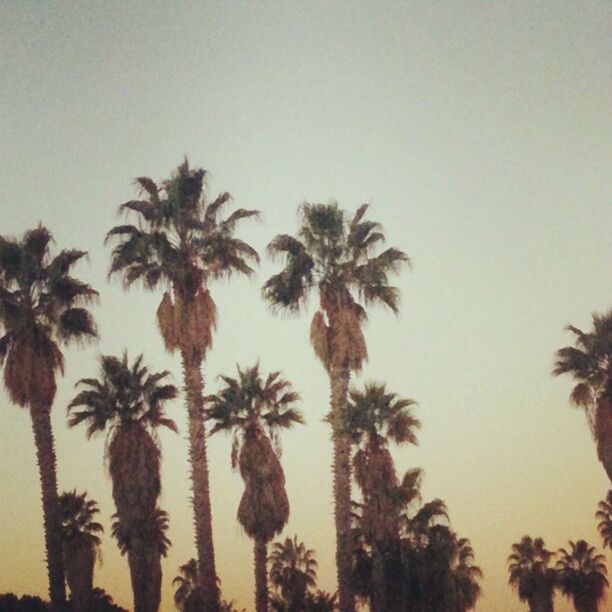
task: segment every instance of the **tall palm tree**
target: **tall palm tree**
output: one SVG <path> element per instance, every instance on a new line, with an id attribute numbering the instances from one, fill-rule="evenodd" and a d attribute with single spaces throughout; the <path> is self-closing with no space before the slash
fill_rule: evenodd
<path id="1" fill-rule="evenodd" d="M 374 251 L 385 240 L 379 223 L 363 220 L 368 205 L 361 205 L 351 219 L 335 204 L 305 204 L 301 206 L 301 224 L 297 236 L 277 235 L 267 247 L 271 255 L 284 257 L 285 267 L 266 282 L 262 290 L 264 298 L 275 308 L 298 312 L 313 289 L 317 292 L 320 306 L 313 318 L 310 337 L 316 354 L 322 362 L 329 376 L 331 391 L 329 420 L 332 428 L 333 453 L 333 481 L 337 574 L 340 612 L 353 612 L 354 599 L 351 589 L 351 492 L 350 439 L 345 428 L 345 413 L 351 371 L 360 370 L 368 352 L 362 330 L 367 315 L 363 305 L 380 304 L 398 312 L 399 292 L 387 282 L 389 273 L 398 271 L 400 265 L 409 260 L 404 253 L 391 247 L 374 257 Z"/>
<path id="2" fill-rule="evenodd" d="M 26 232 L 21 239 L 0 237 L 0 365 L 4 364 L 4 383 L 13 402 L 30 410 L 42 493 L 43 516 L 50 598 L 53 606 L 58 607 L 66 600 L 65 591 L 61 533 L 58 507 L 56 460 L 50 414 L 56 391 L 56 374 L 64 371 L 64 359 L 59 345 L 73 341 L 80 342 L 96 336 L 95 324 L 89 311 L 85 308 L 98 294 L 91 287 L 70 275 L 72 268 L 87 254 L 82 250 L 62 250 L 52 258 L 50 245 L 54 240 L 46 227 L 41 226 Z"/>
<path id="3" fill-rule="evenodd" d="M 599 602 L 603 599 L 605 591 L 608 585 L 606 564 L 604 556 L 596 553 L 596 549 L 583 540 L 579 540 L 575 543 L 570 541 L 571 552 L 561 548 L 558 552 L 559 559 L 556 564 L 558 585 L 565 596 L 572 599 L 576 612 L 597 612 Z"/>
<path id="4" fill-rule="evenodd" d="M 274 609 L 284 609 L 288 612 L 297 612 L 305 608 L 308 591 L 316 586 L 317 570 L 317 563 L 314 555 L 315 551 L 305 547 L 304 543 L 298 540 L 296 535 L 293 539 L 287 538 L 282 542 L 275 542 L 268 560 L 271 564 L 270 573 L 270 581 L 277 593 L 275 599 Z"/>
<path id="5" fill-rule="evenodd" d="M 596 513 L 596 517 L 599 521 L 597 528 L 603 540 L 604 549 L 605 547 L 612 549 L 612 488 L 608 492 L 606 500 L 600 501 L 598 505 L 598 510 Z"/>
<path id="6" fill-rule="evenodd" d="M 268 609 L 267 569 L 267 543 L 284 528 L 289 516 L 289 504 L 285 487 L 285 478 L 277 452 L 280 450 L 278 432 L 282 428 L 288 428 L 297 423 L 303 423 L 302 414 L 293 407 L 300 397 L 291 388 L 290 383 L 282 378 L 279 372 L 273 372 L 263 379 L 258 365 L 244 370 L 238 369 L 238 378 L 220 376 L 224 384 L 218 393 L 204 398 L 209 406 L 208 417 L 215 422 L 210 435 L 223 431 L 232 432 L 231 464 L 233 468 L 239 467 L 241 476 L 245 484 L 245 490 L 240 502 L 237 515 L 238 520 L 247 533 L 254 541 L 255 594 L 257 612 L 264 612 Z"/>
<path id="7" fill-rule="evenodd" d="M 598 456 L 612 483 L 612 309 L 604 314 L 593 313 L 593 329 L 589 332 L 585 332 L 571 325 L 566 328 L 576 336 L 575 345 L 562 348 L 556 352 L 557 360 L 552 374 L 558 375 L 570 373 L 577 382 L 569 398 L 574 404 L 585 408 L 588 420 L 596 442 Z"/>
<path id="8" fill-rule="evenodd" d="M 221 209 L 231 200 L 229 193 L 223 193 L 210 203 L 204 196 L 205 170 L 190 168 L 186 159 L 167 181 L 158 186 L 152 179 L 145 177 L 135 179 L 147 199 L 125 202 L 120 208 L 121 212 L 132 212 L 138 215 L 138 224 L 120 225 L 110 230 L 106 239 L 115 238 L 119 241 L 113 252 L 109 275 L 121 273 L 126 288 L 139 280 L 149 291 L 161 286 L 166 290 L 157 312 L 158 323 L 166 348 L 181 355 L 189 423 L 189 456 L 193 493 L 192 498 L 199 577 L 207 612 L 215 612 L 220 605 L 213 542 L 206 436 L 203 408 L 203 386 L 202 365 L 207 350 L 211 347 L 216 321 L 216 308 L 209 292 L 209 281 L 238 273 L 249 275 L 254 271 L 248 263 L 259 261 L 254 249 L 233 235 L 239 220 L 258 215 L 258 211 L 239 209 L 224 219 L 220 218 Z"/>
<path id="9" fill-rule="evenodd" d="M 554 555 L 551 551 L 547 550 L 543 539 L 538 537 L 533 539 L 529 536 L 523 536 L 520 542 L 512 544 L 512 552 L 508 557 L 509 584 L 518 590 L 519 600 L 528 602 L 530 612 L 552 612 L 554 591 L 556 580 L 555 570 L 549 565 Z"/>
<path id="10" fill-rule="evenodd" d="M 361 525 L 366 540 L 372 549 L 372 578 L 373 594 L 372 607 L 375 612 L 390 610 L 390 604 L 386 598 L 390 591 L 386 581 L 385 558 L 391 556 L 392 550 L 399 542 L 401 510 L 413 499 L 418 490 L 416 483 L 420 478 L 420 469 L 408 472 L 400 486 L 388 446 L 389 440 L 399 445 L 417 443 L 415 429 L 421 425 L 408 409 L 416 402 L 412 400 L 398 398 L 396 394 L 388 392 L 385 384 L 368 383 L 363 391 L 351 390 L 347 407 L 347 427 L 357 451 L 353 458 L 355 478 L 362 492 L 363 499 Z"/>
<path id="11" fill-rule="evenodd" d="M 168 542 L 161 537 L 167 525 L 167 516 L 155 506 L 161 490 L 160 473 L 160 449 L 155 429 L 161 426 L 177 431 L 175 423 L 164 413 L 164 403 L 175 398 L 178 392 L 172 384 L 163 384 L 169 373 L 165 371 L 153 374 L 143 365 L 142 354 L 130 367 L 126 353 L 121 357 L 101 356 L 100 379 L 89 378 L 80 380 L 77 384 L 85 387 L 69 404 L 69 426 L 73 427 L 81 423 L 87 424 L 86 434 L 88 438 L 97 433 L 107 431 L 108 468 L 112 481 L 112 491 L 117 513 L 117 523 L 112 527 L 122 552 L 127 552 L 134 597 L 135 612 L 157 612 L 160 600 L 161 576 L 160 558 Z"/>
<path id="12" fill-rule="evenodd" d="M 74 491 L 62 493 L 59 497 L 59 509 L 62 527 L 62 534 L 66 579 L 71 592 L 71 599 L 75 612 L 86 612 L 90 609 L 93 590 L 93 579 L 95 562 L 100 543 L 99 533 L 103 532 L 103 526 L 94 520 L 95 515 L 99 513 L 97 502 L 87 498 L 87 493 L 78 494 Z"/>

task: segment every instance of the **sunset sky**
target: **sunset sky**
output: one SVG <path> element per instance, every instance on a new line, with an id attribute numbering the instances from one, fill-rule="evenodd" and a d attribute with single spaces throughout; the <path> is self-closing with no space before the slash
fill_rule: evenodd
<path id="1" fill-rule="evenodd" d="M 611 121 L 612 6 L 608 1 L 420 2 L 37 2 L 0 0 L 0 198 L 2 235 L 18 235 L 42 221 L 53 233 L 58 247 L 87 249 L 91 257 L 76 270 L 101 293 L 94 311 L 100 331 L 100 343 L 66 350 L 66 376 L 59 380 L 53 415 L 60 490 L 86 490 L 99 504 L 106 532 L 95 580 L 126 608 L 132 605 L 127 565 L 110 536 L 111 484 L 103 463 L 104 437 L 87 442 L 82 428 L 68 430 L 65 410 L 79 378 L 97 375 L 98 354 L 142 353 L 153 370 L 169 369 L 180 387 L 180 357 L 165 353 L 154 316 L 161 296 L 107 282 L 110 249 L 102 244 L 106 231 L 119 222 L 117 205 L 137 195 L 133 177 L 144 175 L 163 181 L 187 154 L 192 165 L 208 169 L 209 195 L 228 190 L 237 207 L 261 209 L 261 222 L 246 222 L 239 234 L 263 255 L 255 277 L 219 282 L 210 287 L 219 312 L 219 326 L 204 371 L 208 392 L 218 390 L 217 375 L 260 361 L 264 372 L 280 369 L 300 394 L 307 424 L 283 435 L 283 458 L 292 515 L 283 536 L 296 534 L 318 553 L 320 588 L 335 590 L 330 430 L 321 420 L 328 409 L 328 380 L 308 341 L 312 307 L 298 318 L 274 316 L 260 298 L 260 286 L 278 267 L 265 258 L 265 246 L 276 233 L 295 233 L 299 203 L 336 201 L 350 211 L 369 201 L 369 217 L 384 224 L 388 244 L 405 250 L 414 264 L 396 279 L 403 297 L 399 316 L 373 310 L 365 332 L 370 359 L 355 384 L 368 380 L 387 381 L 390 390 L 419 402 L 420 446 L 394 451 L 399 471 L 418 466 L 424 468 L 423 500 L 439 497 L 448 503 L 453 528 L 472 543 L 485 576 L 478 612 L 527 610 L 507 585 L 506 556 L 522 535 L 542 536 L 551 550 L 582 537 L 601 548 L 593 512 L 609 485 L 582 412 L 568 405 L 571 380 L 551 377 L 555 350 L 573 340 L 563 326 L 590 327 L 591 313 L 612 307 Z M 40 489 L 29 415 L 0 390 L 0 591 L 47 595 Z M 215 546 L 223 595 L 253 611 L 252 544 L 234 518 L 244 484 L 230 468 L 230 438 L 218 435 L 209 444 Z M 163 611 L 173 610 L 171 580 L 194 552 L 187 463 L 186 414 L 181 400 L 168 407 L 181 433 L 162 432 L 162 507 L 170 513 L 171 552 L 163 562 Z M 572 609 L 557 596 L 559 611 Z"/>

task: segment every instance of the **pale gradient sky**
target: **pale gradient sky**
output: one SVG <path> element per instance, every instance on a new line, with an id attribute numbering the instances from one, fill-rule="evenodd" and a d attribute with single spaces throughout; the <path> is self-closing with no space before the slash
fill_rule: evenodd
<path id="1" fill-rule="evenodd" d="M 568 406 L 569 381 L 550 377 L 554 351 L 571 341 L 563 325 L 590 326 L 590 313 L 611 307 L 612 217 L 610 213 L 612 6 L 609 2 L 80 2 L 0 2 L 0 202 L 3 234 L 19 234 L 43 220 L 60 246 L 89 249 L 91 260 L 77 271 L 102 293 L 95 311 L 101 334 L 99 346 L 67 350 L 67 373 L 59 383 L 54 415 L 60 489 L 85 488 L 99 503 L 108 533 L 114 508 L 103 464 L 103 439 L 87 442 L 82 429 L 67 431 L 65 410 L 77 379 L 95 374 L 98 353 L 143 352 L 152 369 L 169 368 L 180 385 L 179 358 L 165 353 L 153 319 L 160 297 L 137 289 L 128 294 L 105 279 L 110 250 L 101 246 L 104 233 L 117 222 L 116 205 L 134 196 L 133 178 L 144 174 L 163 180 L 185 155 L 210 171 L 211 193 L 230 190 L 237 206 L 262 210 L 262 222 L 244 225 L 241 235 L 261 251 L 275 233 L 296 231 L 298 203 L 336 198 L 347 210 L 371 201 L 370 217 L 383 223 L 390 243 L 408 252 L 415 265 L 398 279 L 403 297 L 400 317 L 374 312 L 365 332 L 371 358 L 360 379 L 387 380 L 391 391 L 419 400 L 420 446 L 396 452 L 398 468 L 424 467 L 424 498 L 442 497 L 448 504 L 454 529 L 471 540 L 486 577 L 478 612 L 527 610 L 508 587 L 505 561 L 510 545 L 524 534 L 541 535 L 552 550 L 581 537 L 600 547 L 593 515 L 608 486 L 582 413 Z M 334 589 L 329 430 L 321 421 L 328 407 L 328 382 L 307 341 L 311 312 L 299 319 L 274 317 L 259 298 L 259 286 L 276 268 L 264 258 L 256 277 L 212 286 L 221 321 L 204 373 L 213 390 L 216 376 L 260 358 L 264 370 L 280 369 L 302 395 L 307 425 L 285 435 L 283 460 L 292 512 L 285 534 L 296 534 L 318 552 L 320 587 Z M 11 405 L 3 390 L 0 394 L 0 590 L 45 594 L 46 584 L 39 485 L 28 413 Z M 218 436 L 210 444 L 214 537 L 224 595 L 253 610 L 252 546 L 234 519 L 243 484 L 229 469 L 229 439 Z M 188 488 L 184 408 L 179 401 L 168 410 L 181 427 L 181 436 L 163 433 L 163 507 L 170 513 L 172 549 L 164 564 L 163 610 L 172 610 L 171 578 L 194 551 Z M 132 605 L 127 566 L 107 532 L 95 581 L 125 607 Z"/>

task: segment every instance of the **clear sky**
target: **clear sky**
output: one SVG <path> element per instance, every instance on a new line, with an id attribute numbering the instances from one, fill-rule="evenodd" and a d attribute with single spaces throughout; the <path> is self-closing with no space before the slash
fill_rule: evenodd
<path id="1" fill-rule="evenodd" d="M 447 500 L 454 529 L 471 540 L 486 577 L 478 612 L 526 610 L 508 586 L 505 562 L 511 544 L 525 534 L 542 536 L 552 550 L 581 537 L 600 547 L 593 515 L 608 486 L 582 413 L 567 404 L 571 381 L 551 377 L 554 351 L 572 340 L 562 329 L 569 322 L 588 328 L 591 313 L 611 307 L 612 217 L 610 208 L 612 9 L 609 2 L 80 2 L 10 2 L 0 0 L 0 233 L 18 235 L 43 220 L 60 246 L 88 249 L 91 259 L 77 270 L 102 293 L 95 311 L 101 335 L 99 345 L 67 351 L 67 374 L 59 383 L 54 415 L 60 489 L 86 489 L 99 503 L 108 533 L 114 508 L 103 464 L 103 438 L 87 442 L 81 429 L 67 431 L 65 411 L 77 379 L 95 374 L 98 353 L 143 352 L 152 369 L 169 368 L 180 386 L 179 359 L 165 353 L 153 318 L 160 296 L 136 289 L 127 294 L 106 279 L 110 251 L 101 244 L 106 230 L 118 222 L 117 205 L 136 196 L 132 178 L 145 174 L 163 180 L 187 153 L 193 165 L 208 169 L 211 195 L 230 190 L 237 206 L 262 210 L 262 221 L 244 226 L 241 236 L 260 249 L 278 232 L 295 232 L 300 202 L 336 200 L 348 210 L 370 201 L 370 217 L 384 224 L 389 243 L 407 252 L 415 264 L 398 278 L 403 298 L 400 316 L 375 311 L 365 332 L 371 359 L 357 380 L 386 380 L 391 390 L 419 401 L 420 447 L 396 452 L 398 468 L 424 467 L 424 497 Z M 217 389 L 216 376 L 260 359 L 263 370 L 281 369 L 302 396 L 307 425 L 285 435 L 283 461 L 292 511 L 286 534 L 296 534 L 318 552 L 320 587 L 334 589 L 329 429 L 321 422 L 328 403 L 328 382 L 307 341 L 311 312 L 300 318 L 275 317 L 260 300 L 259 287 L 276 268 L 264 258 L 256 277 L 212 286 L 221 322 L 204 370 L 209 390 Z M 29 415 L 12 405 L 3 390 L 0 394 L 0 591 L 46 593 L 40 492 Z M 210 443 L 213 520 L 218 565 L 224 595 L 253 610 L 252 546 L 234 519 L 243 483 L 230 469 L 230 439 L 221 436 Z M 188 488 L 185 412 L 180 401 L 169 408 L 182 434 L 163 433 L 163 507 L 170 513 L 172 549 L 164 563 L 163 610 L 172 610 L 171 578 L 194 551 Z M 127 563 L 107 533 L 95 581 L 124 606 L 132 605 Z"/>

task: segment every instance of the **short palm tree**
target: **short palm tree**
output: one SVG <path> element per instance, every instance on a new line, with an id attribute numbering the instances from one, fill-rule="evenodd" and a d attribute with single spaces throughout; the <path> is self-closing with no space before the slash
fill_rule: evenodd
<path id="1" fill-rule="evenodd" d="M 529 536 L 523 536 L 520 542 L 512 544 L 512 552 L 508 558 L 509 584 L 516 589 L 520 600 L 528 603 L 530 612 L 552 612 L 554 591 L 556 580 L 555 570 L 550 566 L 551 561 L 554 556 L 552 552 L 546 549 L 543 539 L 538 537 L 533 539 Z"/>
<path id="2" fill-rule="evenodd" d="M 603 540 L 604 549 L 605 547 L 612 549 L 612 488 L 608 492 L 606 500 L 600 501 L 598 505 L 598 510 L 596 513 L 596 517 L 599 521 L 597 528 Z"/>
<path id="3" fill-rule="evenodd" d="M 233 439 L 232 443 L 231 462 L 233 468 L 239 467 L 241 476 L 245 484 L 245 490 L 240 502 L 237 515 L 238 520 L 247 533 L 254 541 L 254 555 L 256 607 L 257 612 L 266 612 L 268 602 L 266 557 L 268 542 L 284 528 L 289 516 L 289 504 L 285 487 L 285 478 L 275 446 L 279 450 L 278 430 L 288 428 L 297 423 L 303 423 L 302 414 L 293 407 L 300 398 L 291 388 L 290 383 L 282 378 L 279 372 L 274 372 L 263 379 L 259 371 L 259 365 L 244 370 L 238 369 L 238 378 L 222 376 L 223 386 L 218 393 L 205 398 L 208 405 L 208 416 L 214 423 L 211 435 L 220 431 L 231 432 Z"/>
<path id="4" fill-rule="evenodd" d="M 198 574 L 197 561 L 193 558 L 179 568 L 179 574 L 172 580 L 172 585 L 176 587 L 174 595 L 174 602 L 177 609 L 183 611 L 189 598 L 196 589 L 198 585 Z"/>
<path id="5" fill-rule="evenodd" d="M 130 366 L 126 352 L 122 358 L 102 355 L 100 379 L 82 379 L 77 384 L 86 387 L 69 404 L 69 426 L 73 427 L 81 423 L 87 424 L 87 438 L 97 433 L 107 431 L 107 445 L 113 497 L 117 511 L 117 524 L 112 528 L 122 551 L 127 551 L 133 590 L 135 612 L 156 612 L 160 603 L 161 571 L 160 558 L 164 551 L 165 542 L 155 535 L 163 532 L 167 519 L 156 505 L 161 490 L 160 473 L 160 449 L 155 430 L 161 425 L 177 432 L 175 423 L 164 413 L 164 402 L 176 398 L 178 391 L 172 384 L 163 384 L 169 373 L 165 371 L 151 374 L 143 364 L 142 355 Z"/>
<path id="6" fill-rule="evenodd" d="M 89 311 L 85 308 L 98 294 L 90 286 L 70 275 L 72 268 L 87 254 L 82 250 L 62 250 L 52 258 L 50 245 L 54 240 L 46 227 L 41 226 L 26 232 L 21 239 L 0 237 L 0 365 L 4 364 L 4 382 L 12 402 L 29 409 L 32 422 L 42 494 L 45 539 L 49 584 L 49 592 L 52 605 L 59 607 L 65 600 L 65 591 L 61 531 L 57 506 L 58 500 L 55 449 L 50 415 L 56 391 L 56 374 L 64 371 L 64 360 L 59 344 L 73 341 L 80 342 L 96 336 L 95 324 Z"/>
<path id="7" fill-rule="evenodd" d="M 374 251 L 385 240 L 379 223 L 363 220 L 368 205 L 361 205 L 351 219 L 335 204 L 304 204 L 301 208 L 301 224 L 297 236 L 277 235 L 267 247 L 271 255 L 284 257 L 285 267 L 266 282 L 262 290 L 264 298 L 275 308 L 298 313 L 313 289 L 318 295 L 320 308 L 315 313 L 311 327 L 311 341 L 329 376 L 331 391 L 329 420 L 332 428 L 333 454 L 334 509 L 336 532 L 336 554 L 340 612 L 353 612 L 354 598 L 351 589 L 351 488 L 350 439 L 345 429 L 345 412 L 351 371 L 360 370 L 368 355 L 362 329 L 366 316 L 364 305 L 382 304 L 394 312 L 398 311 L 399 291 L 388 283 L 388 274 L 396 271 L 409 258 L 402 252 L 392 247 L 375 256 Z"/>
<path id="8" fill-rule="evenodd" d="M 276 592 L 274 609 L 282 609 L 288 612 L 295 612 L 305 609 L 308 591 L 316 586 L 317 570 L 317 564 L 314 550 L 306 548 L 303 542 L 298 541 L 296 534 L 293 539 L 287 538 L 282 542 L 275 542 L 268 560 L 271 564 L 270 571 L 270 581 Z"/>
<path id="9" fill-rule="evenodd" d="M 159 327 L 167 349 L 181 354 L 189 424 L 189 455 L 193 493 L 192 498 L 199 577 L 207 612 L 215 612 L 220 604 L 214 554 L 205 425 L 203 409 L 203 379 L 201 369 L 206 352 L 211 347 L 216 321 L 216 308 L 209 292 L 210 281 L 237 273 L 249 275 L 254 271 L 249 264 L 259 260 L 254 249 L 233 235 L 239 220 L 258 215 L 258 211 L 239 209 L 224 219 L 219 218 L 222 209 L 232 198 L 225 192 L 209 203 L 204 197 L 205 173 L 204 169 L 191 169 L 186 159 L 169 179 L 158 186 L 151 178 L 141 177 L 136 180 L 146 199 L 126 202 L 120 208 L 120 212 L 132 212 L 138 216 L 137 224 L 120 225 L 110 230 L 106 239 L 116 238 L 119 242 L 113 251 L 109 275 L 121 274 L 126 288 L 139 281 L 150 291 L 161 285 L 166 290 L 157 312 Z"/>
<path id="10" fill-rule="evenodd" d="M 583 540 L 579 540 L 575 542 L 569 541 L 571 551 L 561 548 L 557 554 L 559 558 L 556 565 L 557 575 L 557 582 L 562 592 L 566 597 L 571 598 L 577 612 L 597 612 L 599 602 L 603 599 L 605 591 L 608 585 L 606 564 L 604 556 L 596 553 L 596 549 Z"/>
<path id="11" fill-rule="evenodd" d="M 421 424 L 410 412 L 410 407 L 416 403 L 412 400 L 398 398 L 396 394 L 388 392 L 385 384 L 368 383 L 363 391 L 351 390 L 347 410 L 347 428 L 357 449 L 353 459 L 355 478 L 361 490 L 363 498 L 361 517 L 361 526 L 365 538 L 372 549 L 372 584 L 373 590 L 372 607 L 375 612 L 389 610 L 387 595 L 390 591 L 387 584 L 385 568 L 385 556 L 389 556 L 399 541 L 401 511 L 414 497 L 418 490 L 416 483 L 420 478 L 420 470 L 411 470 L 400 485 L 388 446 L 389 440 L 399 445 L 417 443 L 415 431 Z"/>
<path id="12" fill-rule="evenodd" d="M 67 582 L 71 592 L 71 599 L 75 612 L 89 612 L 93 590 L 93 577 L 96 558 L 100 543 L 99 533 L 103 532 L 103 526 L 94 520 L 95 515 L 99 513 L 96 501 L 87 499 L 87 493 L 78 494 L 75 489 L 71 492 L 64 492 L 59 497 L 59 511 L 61 520 L 65 570 Z"/>
<path id="13" fill-rule="evenodd" d="M 612 483 L 612 309 L 604 315 L 593 313 L 593 329 L 589 332 L 585 332 L 571 325 L 566 328 L 576 336 L 575 346 L 567 346 L 557 351 L 557 360 L 553 371 L 555 375 L 570 373 L 577 382 L 569 398 L 575 405 L 584 407 L 596 442 L 598 455 Z"/>
<path id="14" fill-rule="evenodd" d="M 457 612 L 466 612 L 475 606 L 482 593 L 482 589 L 479 581 L 483 578 L 483 573 L 480 567 L 473 564 L 475 555 L 474 550 L 468 538 L 456 538 L 455 554 L 452 563 L 452 569 L 455 585 Z"/>

